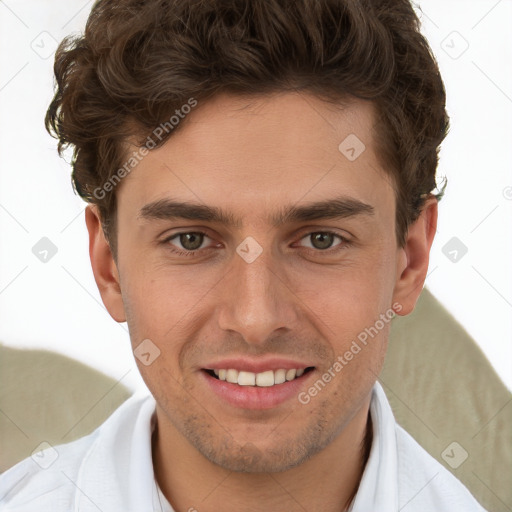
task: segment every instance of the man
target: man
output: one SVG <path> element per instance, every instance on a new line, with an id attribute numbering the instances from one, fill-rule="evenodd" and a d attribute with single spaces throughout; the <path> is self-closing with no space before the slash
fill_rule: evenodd
<path id="1" fill-rule="evenodd" d="M 292 1 L 101 0 L 94 5 L 83 37 L 64 41 L 56 53 L 57 92 L 47 114 L 47 125 L 59 139 L 59 148 L 74 147 L 73 178 L 77 192 L 90 204 L 86 210 L 92 268 L 105 306 L 116 321 L 128 323 L 132 347 L 151 395 L 131 398 L 91 435 L 58 448 L 60 458 L 46 471 L 27 459 L 2 475 L 3 510 L 236 511 L 483 511 L 467 490 L 395 423 L 387 399 L 376 380 L 382 367 L 392 317 L 411 313 L 423 286 L 436 225 L 438 196 L 434 195 L 438 148 L 448 129 L 443 83 L 408 0 L 353 1 L 343 0 Z"/>

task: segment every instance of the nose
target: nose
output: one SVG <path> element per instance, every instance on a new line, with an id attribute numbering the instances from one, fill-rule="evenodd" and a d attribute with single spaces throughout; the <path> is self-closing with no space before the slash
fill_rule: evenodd
<path id="1" fill-rule="evenodd" d="M 237 332 L 248 344 L 261 345 L 266 342 L 280 330 L 284 333 L 292 329 L 296 329 L 299 318 L 298 311 L 298 300 L 293 291 L 293 285 L 289 283 L 283 265 L 279 265 L 269 250 L 264 249 L 262 253 L 252 262 L 248 262 L 236 253 L 230 270 L 223 281 L 218 317 L 219 328 L 225 331 Z"/>

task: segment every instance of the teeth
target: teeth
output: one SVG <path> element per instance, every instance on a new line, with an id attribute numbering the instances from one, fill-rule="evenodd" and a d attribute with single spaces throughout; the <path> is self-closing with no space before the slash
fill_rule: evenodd
<path id="1" fill-rule="evenodd" d="M 274 383 L 276 384 L 280 384 L 285 382 L 286 380 L 286 370 L 282 369 L 280 369 L 274 372 Z"/>
<path id="2" fill-rule="evenodd" d="M 289 381 L 293 380 L 296 376 L 297 369 L 288 369 L 286 373 L 286 380 Z"/>
<path id="3" fill-rule="evenodd" d="M 256 376 L 253 372 L 240 371 L 238 374 L 238 378 L 237 383 L 242 386 L 255 386 Z M 237 370 L 232 370 L 235 371 Z"/>
<path id="4" fill-rule="evenodd" d="M 275 382 L 274 374 L 275 373 L 271 370 L 260 373 L 258 373 L 255 378 L 256 384 L 257 386 L 262 387 L 268 387 L 273 386 Z"/>
<path id="5" fill-rule="evenodd" d="M 238 382 L 238 376 L 239 372 L 237 370 L 233 369 L 228 369 L 226 373 L 226 381 L 232 383 L 237 384 Z"/>
<path id="6" fill-rule="evenodd" d="M 243 371 L 239 371 L 235 369 L 214 369 L 213 371 L 219 379 L 225 381 L 242 386 L 270 387 L 277 384 L 281 384 L 287 381 L 291 381 L 303 375 L 305 370 L 303 367 L 299 369 L 279 369 L 275 371 L 269 370 L 258 373 Z"/>

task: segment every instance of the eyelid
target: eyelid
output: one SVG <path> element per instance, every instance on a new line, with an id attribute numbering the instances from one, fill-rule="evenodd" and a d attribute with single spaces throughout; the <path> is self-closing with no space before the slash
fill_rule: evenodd
<path id="1" fill-rule="evenodd" d="M 295 238 L 301 239 L 307 236 L 315 233 L 319 233 L 330 234 L 337 236 L 344 240 L 348 242 L 354 238 L 352 234 L 345 230 L 341 230 L 337 228 L 329 226 L 307 226 L 297 231 L 293 236 Z"/>
<path id="2" fill-rule="evenodd" d="M 328 234 L 338 238 L 341 242 L 326 249 L 317 249 L 313 247 L 300 246 L 309 251 L 320 254 L 330 254 L 342 249 L 351 244 L 351 240 L 347 237 L 330 229 L 324 228 L 317 229 L 309 227 L 309 230 L 302 233 L 299 238 L 298 242 L 317 233 Z M 204 242 L 204 238 L 208 238 L 213 241 L 215 240 L 205 231 L 201 229 L 191 229 L 174 233 L 166 237 L 161 243 L 166 244 L 184 234 L 199 234 L 203 236 L 203 244 Z M 205 247 L 193 250 L 181 249 L 173 244 L 170 244 L 175 248 L 170 251 L 179 255 L 191 256 L 201 252 L 208 251 L 216 247 Z"/>
<path id="3" fill-rule="evenodd" d="M 350 239 L 344 235 L 331 230 L 325 229 L 314 229 L 316 230 L 311 230 L 301 235 L 299 239 L 299 242 L 306 238 L 310 237 L 313 233 L 314 234 L 318 233 L 331 235 L 338 238 L 340 241 L 340 243 L 323 250 L 321 249 L 316 249 L 313 247 L 304 247 L 307 249 L 312 250 L 315 252 L 321 253 L 322 252 L 327 253 L 330 251 L 336 251 L 336 248 L 340 248 L 340 246 L 348 245 L 350 243 Z"/>
<path id="4" fill-rule="evenodd" d="M 165 237 L 162 241 L 163 244 L 166 244 L 177 238 L 179 239 L 180 235 L 189 234 L 198 234 L 203 235 L 203 237 L 208 239 L 213 240 L 213 239 L 208 233 L 203 230 L 199 229 L 192 229 L 190 230 L 180 231 Z M 179 251 L 188 253 L 193 254 L 197 252 L 206 250 L 212 247 L 206 247 L 194 250 L 188 250 L 184 248 L 182 249 L 176 246 L 176 251 Z M 204 238 L 203 241 L 204 244 Z"/>

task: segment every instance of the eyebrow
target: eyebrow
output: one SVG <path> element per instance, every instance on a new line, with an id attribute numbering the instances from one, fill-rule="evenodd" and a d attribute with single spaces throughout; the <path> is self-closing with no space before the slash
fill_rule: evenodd
<path id="1" fill-rule="evenodd" d="M 338 197 L 331 199 L 308 203 L 300 206 L 292 205 L 284 207 L 278 212 L 270 216 L 269 223 L 275 227 L 288 223 L 327 219 L 338 219 L 352 217 L 361 215 L 370 216 L 374 215 L 375 211 L 374 207 L 354 198 Z M 243 224 L 241 219 L 218 207 L 196 203 L 176 201 L 172 199 L 162 199 L 150 203 L 141 208 L 138 218 L 144 220 L 174 220 L 180 219 L 218 223 L 234 228 L 241 228 Z"/>

